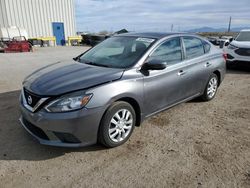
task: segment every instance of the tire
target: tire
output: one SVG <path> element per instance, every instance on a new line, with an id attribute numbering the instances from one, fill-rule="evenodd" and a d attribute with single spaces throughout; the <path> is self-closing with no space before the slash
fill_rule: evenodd
<path id="1" fill-rule="evenodd" d="M 126 102 L 120 101 L 118 101 L 108 108 L 101 121 L 101 122 L 98 135 L 98 141 L 103 145 L 109 148 L 115 147 L 119 146 L 123 144 L 128 140 L 132 133 L 135 126 L 136 119 L 136 115 L 134 110 L 132 106 Z M 119 120 L 120 117 L 120 122 Z"/>
<path id="2" fill-rule="evenodd" d="M 217 75 L 213 73 L 210 77 L 206 85 L 206 87 L 203 94 L 201 98 L 205 101 L 209 101 L 213 99 L 215 96 L 217 92 L 219 81 Z M 210 93 L 209 91 L 210 89 Z"/>

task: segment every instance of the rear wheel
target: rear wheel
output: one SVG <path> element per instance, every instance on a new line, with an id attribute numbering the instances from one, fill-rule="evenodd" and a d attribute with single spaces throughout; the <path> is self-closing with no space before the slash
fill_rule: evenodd
<path id="1" fill-rule="evenodd" d="M 136 119 L 136 115 L 134 110 L 132 106 L 131 105 L 127 103 L 122 101 L 118 101 L 113 104 L 106 112 L 103 118 L 102 119 L 99 130 L 99 134 L 98 136 L 99 142 L 107 147 L 115 147 L 121 145 L 127 141 L 131 135 L 135 126 Z"/>
<path id="2" fill-rule="evenodd" d="M 212 100 L 215 96 L 218 88 L 218 78 L 216 74 L 212 74 L 209 79 L 208 84 L 207 82 L 206 88 L 202 96 L 202 98 L 204 101 L 208 101 Z"/>

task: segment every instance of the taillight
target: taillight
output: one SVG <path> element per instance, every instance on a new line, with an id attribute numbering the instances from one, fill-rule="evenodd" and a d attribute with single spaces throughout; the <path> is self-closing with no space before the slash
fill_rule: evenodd
<path id="1" fill-rule="evenodd" d="M 227 54 L 225 53 L 223 53 L 223 57 L 226 62 L 227 60 Z"/>

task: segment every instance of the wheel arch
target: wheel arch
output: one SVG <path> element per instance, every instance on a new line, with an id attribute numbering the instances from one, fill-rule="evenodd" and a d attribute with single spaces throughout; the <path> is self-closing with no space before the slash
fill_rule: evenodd
<path id="1" fill-rule="evenodd" d="M 122 101 L 129 103 L 134 109 L 136 114 L 136 122 L 135 126 L 139 127 L 141 123 L 141 109 L 139 104 L 134 98 L 128 97 L 124 97 L 120 98 L 113 102 Z"/>
<path id="2" fill-rule="evenodd" d="M 213 72 L 218 78 L 218 84 L 219 82 L 218 87 L 221 83 L 221 75 L 220 71 L 216 70 Z"/>

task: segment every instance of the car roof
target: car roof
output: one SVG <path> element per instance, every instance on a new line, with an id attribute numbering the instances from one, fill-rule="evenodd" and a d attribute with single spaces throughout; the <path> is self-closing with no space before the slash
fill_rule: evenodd
<path id="1" fill-rule="evenodd" d="M 139 33 L 135 32 L 129 32 L 131 33 L 127 33 L 116 35 L 117 36 L 130 36 L 139 37 L 152 38 L 159 39 L 169 36 L 179 34 L 183 34 L 185 33 L 175 32 L 168 32 L 170 33 L 166 32 L 139 32 L 141 33 L 137 32 Z"/>

